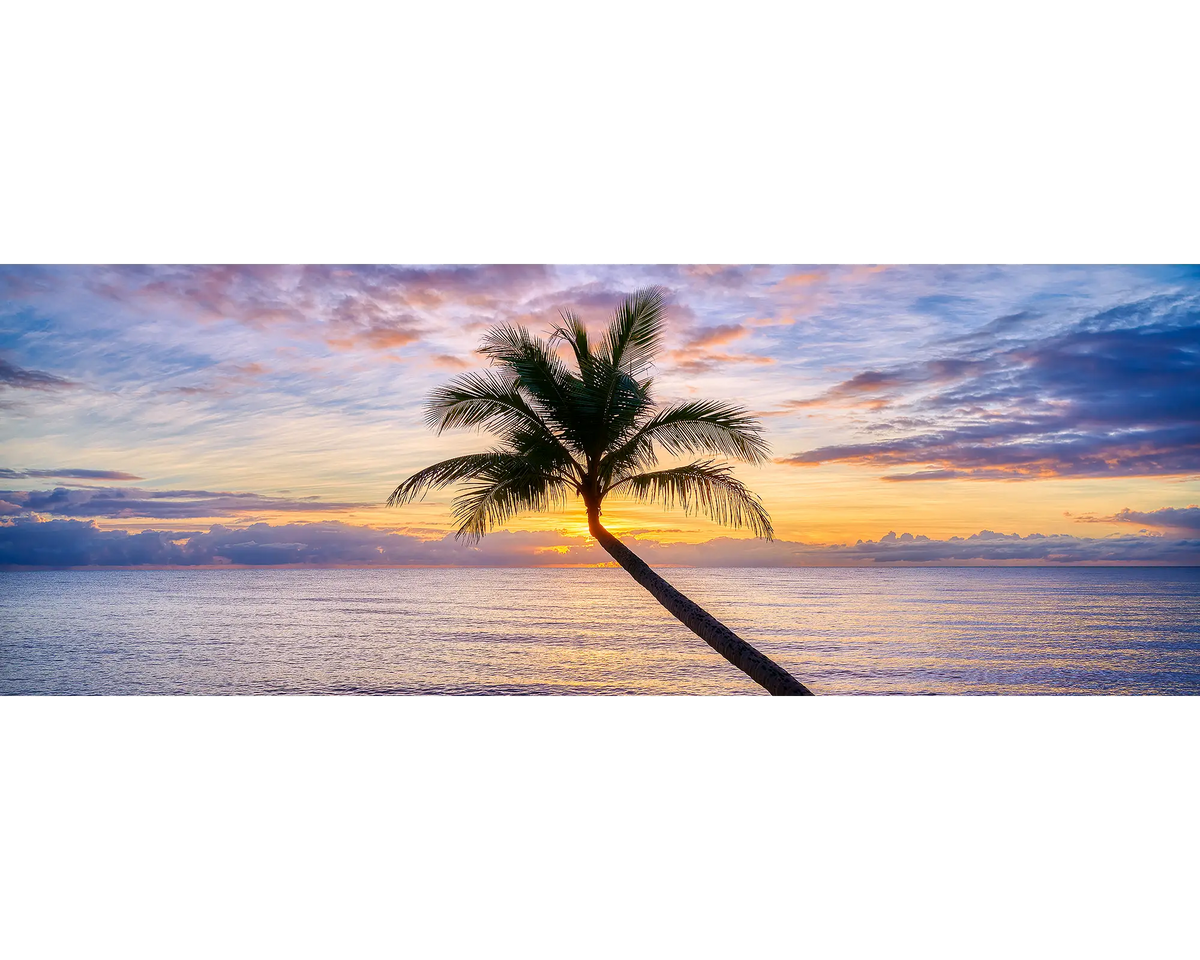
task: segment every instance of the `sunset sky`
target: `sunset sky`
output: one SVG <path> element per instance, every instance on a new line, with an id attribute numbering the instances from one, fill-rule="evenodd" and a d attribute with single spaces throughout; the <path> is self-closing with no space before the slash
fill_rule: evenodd
<path id="1" fill-rule="evenodd" d="M 543 333 L 566 307 L 598 328 L 624 294 L 654 283 L 669 290 L 668 346 L 655 371 L 659 400 L 699 397 L 740 401 L 762 418 L 775 460 L 765 466 L 736 468 L 772 514 L 779 543 L 766 545 L 683 513 L 620 502 L 606 504 L 605 523 L 657 563 L 1096 562 L 1200 563 L 1200 270 L 1194 267 L 886 266 L 130 267 L 0 267 L 0 564 L 273 563 L 583 563 L 607 560 L 588 543 L 582 509 L 518 519 L 474 548 L 452 540 L 448 493 L 396 511 L 382 505 L 397 482 L 435 460 L 487 447 L 487 438 L 464 432 L 435 436 L 423 425 L 422 398 L 441 381 L 484 364 L 474 350 L 483 331 L 499 320 L 518 320 Z"/>

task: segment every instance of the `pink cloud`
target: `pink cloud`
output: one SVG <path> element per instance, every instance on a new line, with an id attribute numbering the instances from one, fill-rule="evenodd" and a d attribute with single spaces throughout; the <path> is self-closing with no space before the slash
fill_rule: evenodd
<path id="1" fill-rule="evenodd" d="M 664 356 L 672 362 L 677 370 L 688 373 L 698 373 L 705 372 L 721 366 L 740 364 L 749 364 L 768 365 L 776 362 L 774 358 L 750 354 L 730 354 L 722 353 L 695 355 L 688 350 L 668 351 Z"/>
<path id="2" fill-rule="evenodd" d="M 738 323 L 729 323 L 699 330 L 686 342 L 685 349 L 693 349 L 724 345 L 744 336 L 746 332 L 745 325 Z"/>
<path id="3" fill-rule="evenodd" d="M 471 362 L 455 356 L 447 354 L 437 354 L 429 357 L 429 362 L 435 366 L 445 369 L 456 370 L 461 370 L 469 368 L 476 365 Z"/>

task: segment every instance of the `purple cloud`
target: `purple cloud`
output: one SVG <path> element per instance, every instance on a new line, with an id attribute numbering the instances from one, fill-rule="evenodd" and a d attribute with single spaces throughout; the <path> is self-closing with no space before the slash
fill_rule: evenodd
<path id="1" fill-rule="evenodd" d="M 146 530 L 137 534 L 101 530 L 91 521 L 64 519 L 43 521 L 27 518 L 0 520 L 0 566 L 110 566 L 175 565 L 190 566 L 306 564 L 324 566 L 357 565 L 549 566 L 606 562 L 609 557 L 585 539 L 548 531 L 495 533 L 473 547 L 448 536 L 435 540 L 339 522 L 280 524 L 257 523 L 244 527 L 213 526 L 208 532 Z M 751 567 L 995 564 L 1155 564 L 1200 565 L 1200 539 L 1171 539 L 1161 536 L 1129 535 L 1090 539 L 1063 535 L 1019 535 L 983 531 L 970 537 L 939 540 L 907 533 L 849 544 L 823 544 L 719 538 L 701 544 L 663 543 L 628 535 L 624 540 L 650 563 L 660 566 Z"/>
<path id="2" fill-rule="evenodd" d="M 841 462 L 881 468 L 916 466 L 926 469 L 883 479 L 1026 479 L 1068 476 L 1167 476 L 1200 472 L 1200 297 L 1179 295 L 1150 297 L 1095 313 L 1050 336 L 1021 343 L 997 336 L 1019 325 L 1019 317 L 1004 317 L 966 339 L 972 343 L 967 354 L 861 373 L 810 400 L 792 401 L 791 407 L 844 403 L 901 414 L 870 426 L 871 431 L 898 434 L 887 439 L 834 444 L 800 452 L 777 462 L 799 467 Z M 905 432 L 909 425 L 925 426 L 918 433 Z"/>
<path id="3" fill-rule="evenodd" d="M 1106 522 L 1129 523 L 1157 529 L 1165 529 L 1185 531 L 1200 531 L 1200 506 L 1190 505 L 1183 508 L 1173 508 L 1169 507 L 1147 512 L 1124 509 L 1112 516 L 1103 518 L 1085 517 L 1077 518 L 1082 522 Z"/>
<path id="4" fill-rule="evenodd" d="M 8 468 L 0 468 L 0 479 L 51 478 L 126 481 L 133 481 L 145 479 L 139 476 L 120 471 L 101 470 L 78 468 L 66 468 L 36 469 L 20 471 Z"/>
<path id="5" fill-rule="evenodd" d="M 44 371 L 25 369 L 0 358 L 0 387 L 7 387 L 16 389 L 47 390 L 64 389 L 74 387 L 78 385 L 73 381 Z"/>
<path id="6" fill-rule="evenodd" d="M 903 389 L 918 386 L 926 387 L 959 382 L 981 373 L 990 366 L 987 361 L 964 358 L 943 358 L 888 369 L 864 371 L 811 399 L 791 401 L 788 406 L 792 408 L 845 405 L 860 405 L 880 409 L 889 405 Z"/>
<path id="7" fill-rule="evenodd" d="M 118 519 L 172 519 L 232 517 L 269 512 L 298 512 L 339 511 L 369 507 L 373 504 L 323 501 L 313 498 L 272 497 L 254 493 L 219 492 L 200 490 L 151 491 L 139 488 L 75 488 L 57 487 L 51 490 L 0 491 L 0 498 L 19 506 L 22 511 L 62 517 Z"/>

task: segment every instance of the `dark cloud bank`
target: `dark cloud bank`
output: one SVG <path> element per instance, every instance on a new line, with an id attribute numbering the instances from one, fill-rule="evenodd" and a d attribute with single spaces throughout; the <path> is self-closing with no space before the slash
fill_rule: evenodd
<path id="1" fill-rule="evenodd" d="M 136 533 L 100 530 L 93 521 L 70 519 L 41 520 L 25 516 L 0 521 L 0 567 L 284 565 L 373 565 L 545 566 L 607 562 L 608 556 L 582 539 L 551 532 L 499 532 L 472 547 L 448 537 L 431 540 L 336 522 L 270 525 L 263 523 L 234 528 L 214 524 L 207 532 L 148 530 Z M 936 540 L 904 533 L 849 545 L 826 545 L 719 538 L 700 544 L 665 544 L 633 536 L 624 539 L 651 564 L 712 567 L 839 566 L 892 564 L 1111 563 L 1200 565 L 1200 540 L 1136 534 L 1098 538 L 1006 534 L 984 531 L 971 537 Z"/>
<path id="2" fill-rule="evenodd" d="M 1158 476 L 1200 473 L 1200 299 L 1193 295 L 1161 295 L 1112 307 L 1070 323 L 1049 336 L 1033 337 L 1027 325 L 1035 317 L 1025 314 L 999 318 L 976 332 L 930 346 L 941 356 L 889 369 L 864 371 L 812 399 L 792 401 L 791 408 L 850 405 L 875 412 L 877 418 L 867 428 L 875 437 L 803 451 L 780 461 L 797 467 L 844 461 L 878 468 L 923 467 L 912 473 L 885 475 L 886 480 L 1021 479 L 1052 477 Z"/>

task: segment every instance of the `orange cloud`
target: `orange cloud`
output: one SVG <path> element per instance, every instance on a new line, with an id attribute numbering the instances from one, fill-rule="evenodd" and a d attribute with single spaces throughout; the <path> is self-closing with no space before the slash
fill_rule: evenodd
<path id="1" fill-rule="evenodd" d="M 762 365 L 772 364 L 776 362 L 774 358 L 759 355 L 747 354 L 734 355 L 728 354 L 709 354 L 697 356 L 686 350 L 669 351 L 665 356 L 674 362 L 678 370 L 691 373 L 705 372 L 721 365 L 748 363 Z"/>
<path id="2" fill-rule="evenodd" d="M 797 322 L 797 317 L 790 315 L 780 315 L 782 316 L 749 318 L 745 321 L 745 325 L 756 327 L 791 326 Z"/>
<path id="3" fill-rule="evenodd" d="M 474 366 L 474 364 L 455 356 L 447 354 L 438 354 L 430 357 L 429 362 L 435 366 L 447 369 L 459 370 L 468 368 Z"/>
<path id="4" fill-rule="evenodd" d="M 419 335 L 409 330 L 385 327 L 375 327 L 364 331 L 358 339 L 377 349 L 383 349 L 402 346 L 415 342 L 420 339 Z"/>
<path id="5" fill-rule="evenodd" d="M 780 409 L 770 412 L 765 415 L 781 415 L 803 409 L 814 408 L 865 409 L 875 411 L 884 409 L 891 403 L 890 399 L 882 397 L 866 397 L 862 398 L 842 397 L 832 397 L 827 394 L 816 397 L 800 400 L 790 400 L 783 403 Z"/>
<path id="6" fill-rule="evenodd" d="M 791 274 L 783 278 L 774 285 L 774 289 L 783 290 L 791 288 L 812 286 L 828 279 L 825 271 L 812 271 L 803 273 Z"/>
<path id="7" fill-rule="evenodd" d="M 745 335 L 746 331 L 745 326 L 739 323 L 724 324 L 701 330 L 685 344 L 685 349 L 693 349 L 714 346 L 724 345 Z"/>

